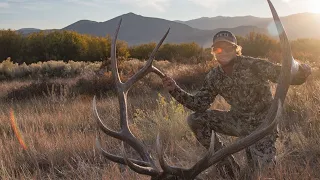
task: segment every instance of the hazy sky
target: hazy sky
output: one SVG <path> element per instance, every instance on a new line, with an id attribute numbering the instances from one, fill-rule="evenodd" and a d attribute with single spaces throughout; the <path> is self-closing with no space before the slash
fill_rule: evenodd
<path id="1" fill-rule="evenodd" d="M 240 16 L 251 15 L 259 17 L 272 17 L 266 0 L 0 0 L 0 29 L 6 29 L 33 28 L 48 29 L 52 28 L 59 29 L 64 27 L 79 20 L 84 19 L 102 22 L 123 14 L 130 12 L 144 16 L 151 17 L 156 17 L 171 20 L 188 20 L 201 17 L 228 16 Z M 297 13 L 308 12 L 320 13 L 320 0 L 274 0 L 272 1 L 280 16 L 284 16 Z"/>

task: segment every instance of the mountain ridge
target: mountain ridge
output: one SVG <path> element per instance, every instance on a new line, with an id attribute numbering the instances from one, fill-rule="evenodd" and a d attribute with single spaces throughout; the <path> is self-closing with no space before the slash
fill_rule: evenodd
<path id="1" fill-rule="evenodd" d="M 88 34 L 98 36 L 113 35 L 120 18 L 122 18 L 122 23 L 119 35 L 119 39 L 127 41 L 129 45 L 134 45 L 152 42 L 158 42 L 168 28 L 171 28 L 170 32 L 165 42 L 174 43 L 178 43 L 195 42 L 202 46 L 209 46 L 213 35 L 220 30 L 228 30 L 237 35 L 244 36 L 253 31 L 273 36 L 277 35 L 272 33 L 272 28 L 269 24 L 274 24 L 272 18 L 260 18 L 248 15 L 249 16 L 238 16 L 232 17 L 218 16 L 210 18 L 208 17 L 204 17 L 187 21 L 172 21 L 155 17 L 147 17 L 130 12 L 115 17 L 106 21 L 100 22 L 88 20 L 79 20 L 59 30 L 71 30 L 83 34 Z M 319 23 L 320 28 L 320 20 L 310 18 L 305 20 L 306 14 L 295 14 L 287 17 L 281 17 L 282 21 L 284 19 L 284 23 L 290 39 L 294 39 L 303 37 L 308 38 L 320 38 L 320 35 L 313 26 L 312 28 L 295 23 L 293 25 L 290 21 L 297 22 L 304 24 L 315 24 Z M 210 24 L 214 29 L 207 29 L 201 25 L 204 24 Z M 220 23 L 216 23 L 214 27 L 210 21 L 219 21 Z M 29 34 L 20 29 L 18 31 L 24 34 Z M 37 29 L 33 29 L 32 32 L 36 32 Z M 294 17 L 296 21 L 292 21 Z M 289 17 L 289 20 L 285 19 Z"/>

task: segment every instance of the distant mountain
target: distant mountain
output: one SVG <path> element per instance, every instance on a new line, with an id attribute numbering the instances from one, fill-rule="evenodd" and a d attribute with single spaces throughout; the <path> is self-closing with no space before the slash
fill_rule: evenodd
<path id="1" fill-rule="evenodd" d="M 175 22 L 183 23 L 192 27 L 197 27 L 195 28 L 206 30 L 210 30 L 218 28 L 233 28 L 239 26 L 247 26 L 249 25 L 254 26 L 254 24 L 259 23 L 259 22 L 268 20 L 268 18 L 260 18 L 252 16 L 240 16 L 232 17 L 218 16 L 216 17 L 204 17 L 187 21 L 182 21 L 178 20 Z"/>
<path id="2" fill-rule="evenodd" d="M 99 36 L 113 35 L 120 18 L 123 20 L 119 34 L 119 39 L 127 41 L 129 45 L 134 45 L 152 42 L 158 42 L 168 28 L 171 28 L 170 32 L 165 42 L 172 43 L 195 42 L 202 46 L 207 47 L 211 44 L 212 36 L 220 30 L 228 30 L 237 35 L 244 36 L 253 31 L 255 32 L 267 34 L 272 36 L 276 36 L 275 29 L 273 28 L 274 24 L 272 18 L 260 18 L 251 16 L 233 17 L 226 17 L 220 16 L 212 18 L 201 18 L 188 21 L 171 21 L 163 19 L 150 17 L 146 17 L 132 13 L 127 13 L 104 22 L 99 22 L 87 20 L 80 20 L 61 29 L 62 30 L 72 30 L 82 34 L 87 34 Z M 303 38 L 320 38 L 320 31 L 318 31 L 318 27 L 320 27 L 320 14 L 303 13 L 284 17 L 281 18 L 290 39 Z M 17 30 L 24 34 L 40 31 L 39 29 L 26 28 L 26 29 Z"/>
<path id="3" fill-rule="evenodd" d="M 47 29 L 43 30 L 34 28 L 23 28 L 16 31 L 24 35 L 27 35 L 32 33 L 36 33 L 42 31 L 47 32 L 58 31 L 61 29 Z"/>
<path id="4" fill-rule="evenodd" d="M 100 36 L 105 36 L 109 34 L 113 35 L 118 23 L 120 18 L 123 19 L 121 27 L 119 34 L 119 39 L 127 41 L 129 45 L 142 44 L 140 43 L 158 42 L 159 40 L 164 34 L 168 28 L 171 28 L 170 32 L 165 42 L 176 43 L 191 42 L 195 42 L 203 46 L 209 46 L 212 38 L 213 34 L 217 32 L 222 29 L 208 30 L 202 30 L 195 28 L 193 28 L 187 25 L 176 22 L 163 19 L 157 18 L 146 17 L 132 13 L 128 13 L 114 18 L 110 20 L 103 22 L 83 21 L 79 21 L 68 26 L 62 29 L 65 30 L 72 30 L 81 33 L 86 34 L 90 34 Z M 231 31 L 238 35 L 245 35 L 252 31 L 263 33 L 268 33 L 265 29 L 252 26 L 239 26 L 241 27 L 229 28 L 222 28 Z"/>
<path id="5" fill-rule="evenodd" d="M 219 16 L 215 17 L 204 17 L 187 21 L 176 21 L 185 24 L 195 28 L 206 30 L 210 30 L 218 28 L 232 28 L 240 26 L 246 26 L 248 25 L 266 29 L 270 29 L 270 34 L 275 35 L 273 19 L 271 18 L 262 18 L 251 16 L 226 17 L 225 17 L 223 16 Z M 318 29 L 320 26 L 320 14 L 308 13 L 299 13 L 301 14 L 296 14 L 288 16 L 280 17 L 282 22 L 290 39 L 305 38 L 320 38 L 320 32 Z"/>
<path id="6" fill-rule="evenodd" d="M 40 29 L 32 28 L 24 28 L 17 30 L 18 32 L 24 34 L 28 34 L 41 31 Z"/>

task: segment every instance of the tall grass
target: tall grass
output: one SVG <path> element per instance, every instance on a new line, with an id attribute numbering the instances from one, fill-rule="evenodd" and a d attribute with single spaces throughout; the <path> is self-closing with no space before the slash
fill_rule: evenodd
<path id="1" fill-rule="evenodd" d="M 148 177 L 134 173 L 125 166 L 116 164 L 103 158 L 95 146 L 95 140 L 98 130 L 91 111 L 92 94 L 79 93 L 71 87 L 78 83 L 73 80 L 64 82 L 71 86 L 61 88 L 57 91 L 52 91 L 52 86 L 46 86 L 41 93 L 21 99 L 5 99 L 12 91 L 29 87 L 35 81 L 15 81 L 2 83 L 0 87 L 6 91 L 2 95 L 5 100 L 1 99 L 0 108 L 0 179 L 148 179 Z M 303 86 L 291 86 L 285 105 L 285 114 L 279 125 L 280 135 L 277 144 L 278 162 L 274 170 L 266 169 L 259 175 L 259 179 L 320 179 L 320 173 L 320 117 L 320 80 L 313 75 Z M 129 93 L 129 110 L 130 128 L 137 138 L 143 142 L 156 159 L 155 140 L 158 131 L 164 142 L 166 157 L 169 163 L 179 166 L 189 167 L 197 161 L 206 150 L 197 142 L 187 125 L 186 118 L 191 112 L 180 105 L 170 97 L 168 93 L 156 88 L 142 89 L 154 84 L 161 84 L 160 80 L 151 74 L 134 87 L 133 91 Z M 192 91 L 199 82 L 190 79 L 191 72 L 198 72 L 200 77 L 209 67 L 198 65 L 191 66 L 185 65 L 176 65 L 169 63 L 165 63 L 160 66 L 178 81 L 178 83 Z M 119 129 L 119 116 L 118 101 L 111 91 L 98 97 L 98 110 L 105 123 L 111 128 L 117 130 Z M 27 150 L 23 150 L 12 130 L 10 122 L 10 109 L 14 110 L 15 118 L 27 146 Z M 103 140 L 103 147 L 110 152 L 120 155 L 120 142 L 101 133 Z M 204 179 L 219 179 L 213 167 L 209 172 L 201 175 Z M 219 97 L 212 107 L 228 109 L 228 105 Z M 237 161 L 244 165 L 246 160 L 242 152 L 236 154 Z M 128 154 L 135 158 L 139 156 L 131 149 Z M 137 61 L 132 67 L 140 67 L 142 63 Z M 122 79 L 130 75 L 130 70 L 122 75 Z M 234 138 L 228 138 L 228 143 L 232 142 Z"/>

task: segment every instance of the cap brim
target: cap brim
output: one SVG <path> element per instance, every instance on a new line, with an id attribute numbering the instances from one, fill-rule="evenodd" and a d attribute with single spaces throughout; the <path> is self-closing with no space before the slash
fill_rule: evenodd
<path id="1" fill-rule="evenodd" d="M 238 45 L 235 43 L 231 41 L 225 40 L 220 39 L 222 40 L 216 40 L 212 45 L 213 47 L 216 43 L 221 42 L 225 42 L 229 43 L 233 45 Z"/>

